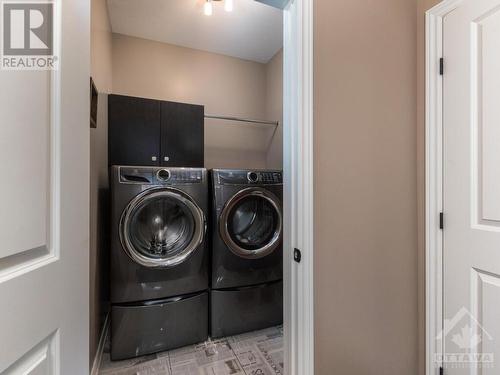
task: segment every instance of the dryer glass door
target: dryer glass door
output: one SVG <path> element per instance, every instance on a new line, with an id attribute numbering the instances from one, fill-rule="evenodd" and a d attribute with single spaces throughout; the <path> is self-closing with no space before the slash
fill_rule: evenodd
<path id="1" fill-rule="evenodd" d="M 282 217 L 281 208 L 278 198 L 273 194 L 265 189 L 257 188 L 249 188 L 239 192 L 228 201 L 223 210 L 220 218 L 219 229 L 223 239 L 232 252 L 241 257 L 252 259 L 260 258 L 270 254 L 277 248 L 281 241 L 282 231 Z"/>
<path id="2" fill-rule="evenodd" d="M 202 243 L 205 232 L 205 217 L 198 205 L 186 194 L 176 189 L 171 188 L 150 189 L 134 198 L 129 204 L 123 213 L 120 225 L 120 238 L 123 246 L 128 255 L 136 262 L 146 267 L 168 267 L 178 265 L 188 258 L 198 247 Z"/>

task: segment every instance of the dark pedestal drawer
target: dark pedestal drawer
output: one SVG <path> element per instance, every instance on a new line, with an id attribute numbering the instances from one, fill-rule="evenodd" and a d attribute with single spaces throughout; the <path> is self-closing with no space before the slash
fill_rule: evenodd
<path id="1" fill-rule="evenodd" d="M 111 359 L 116 360 L 124 359 L 157 352 L 205 341 L 208 337 L 208 292 L 199 294 L 173 298 L 136 305 L 112 306 L 111 317 Z"/>
<path id="2" fill-rule="evenodd" d="M 211 290 L 211 337 L 216 338 L 234 335 L 250 331 L 262 329 L 272 326 L 282 324 L 283 320 L 283 284 L 281 281 L 270 284 L 265 284 L 258 286 L 227 290 Z"/>

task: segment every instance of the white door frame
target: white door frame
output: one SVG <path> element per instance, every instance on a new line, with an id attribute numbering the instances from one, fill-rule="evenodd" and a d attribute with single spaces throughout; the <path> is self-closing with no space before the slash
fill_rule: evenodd
<path id="1" fill-rule="evenodd" d="M 440 357 L 443 353 L 443 347 L 437 344 L 435 339 L 442 329 L 444 319 L 443 312 L 443 233 L 439 226 L 440 214 L 443 209 L 443 83 L 443 77 L 440 73 L 440 60 L 443 56 L 443 20 L 445 16 L 457 8 L 463 0 L 445 0 L 426 12 L 426 228 L 426 351 L 426 375 L 435 375 L 437 370 L 434 359 Z"/>
<path id="2" fill-rule="evenodd" d="M 313 276 L 313 154 L 313 0 L 291 0 L 284 12 L 284 125 L 284 174 L 285 178 L 284 205 L 284 360 L 287 375 L 314 375 L 314 301 Z M 295 262 L 293 255 L 294 248 L 300 249 L 302 255 L 300 263 Z"/>

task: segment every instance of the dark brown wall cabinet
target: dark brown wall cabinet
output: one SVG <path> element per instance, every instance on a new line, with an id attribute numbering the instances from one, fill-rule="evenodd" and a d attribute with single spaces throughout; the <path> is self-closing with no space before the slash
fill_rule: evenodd
<path id="1" fill-rule="evenodd" d="M 116 165 L 199 167 L 204 167 L 204 106 L 116 95 L 110 95 L 108 99 L 109 133 L 109 165 Z"/>

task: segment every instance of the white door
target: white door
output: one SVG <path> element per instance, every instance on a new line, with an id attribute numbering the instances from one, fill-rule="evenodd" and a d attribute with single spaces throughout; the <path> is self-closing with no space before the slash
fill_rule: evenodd
<path id="1" fill-rule="evenodd" d="M 76 375 L 89 373 L 88 337 L 88 310 L 89 132 L 89 78 L 90 2 L 86 0 L 56 0 L 54 4 L 53 27 L 54 35 L 53 52 L 59 61 L 59 71 L 38 71 L 0 70 L 0 242 L 0 374 L 43 375 L 47 374 Z M 5 8 L 5 3 L 0 3 L 4 16 L 0 19 L 3 53 L 11 53 L 4 48 L 7 42 L 13 49 L 46 51 L 52 41 L 48 40 L 50 16 L 46 7 L 42 10 L 29 7 L 45 2 L 38 0 L 30 2 L 24 7 Z"/>
<path id="2" fill-rule="evenodd" d="M 500 0 L 464 0 L 456 9 L 444 18 L 444 231 L 444 350 L 445 374 L 469 374 L 498 375 L 500 371 Z"/>

